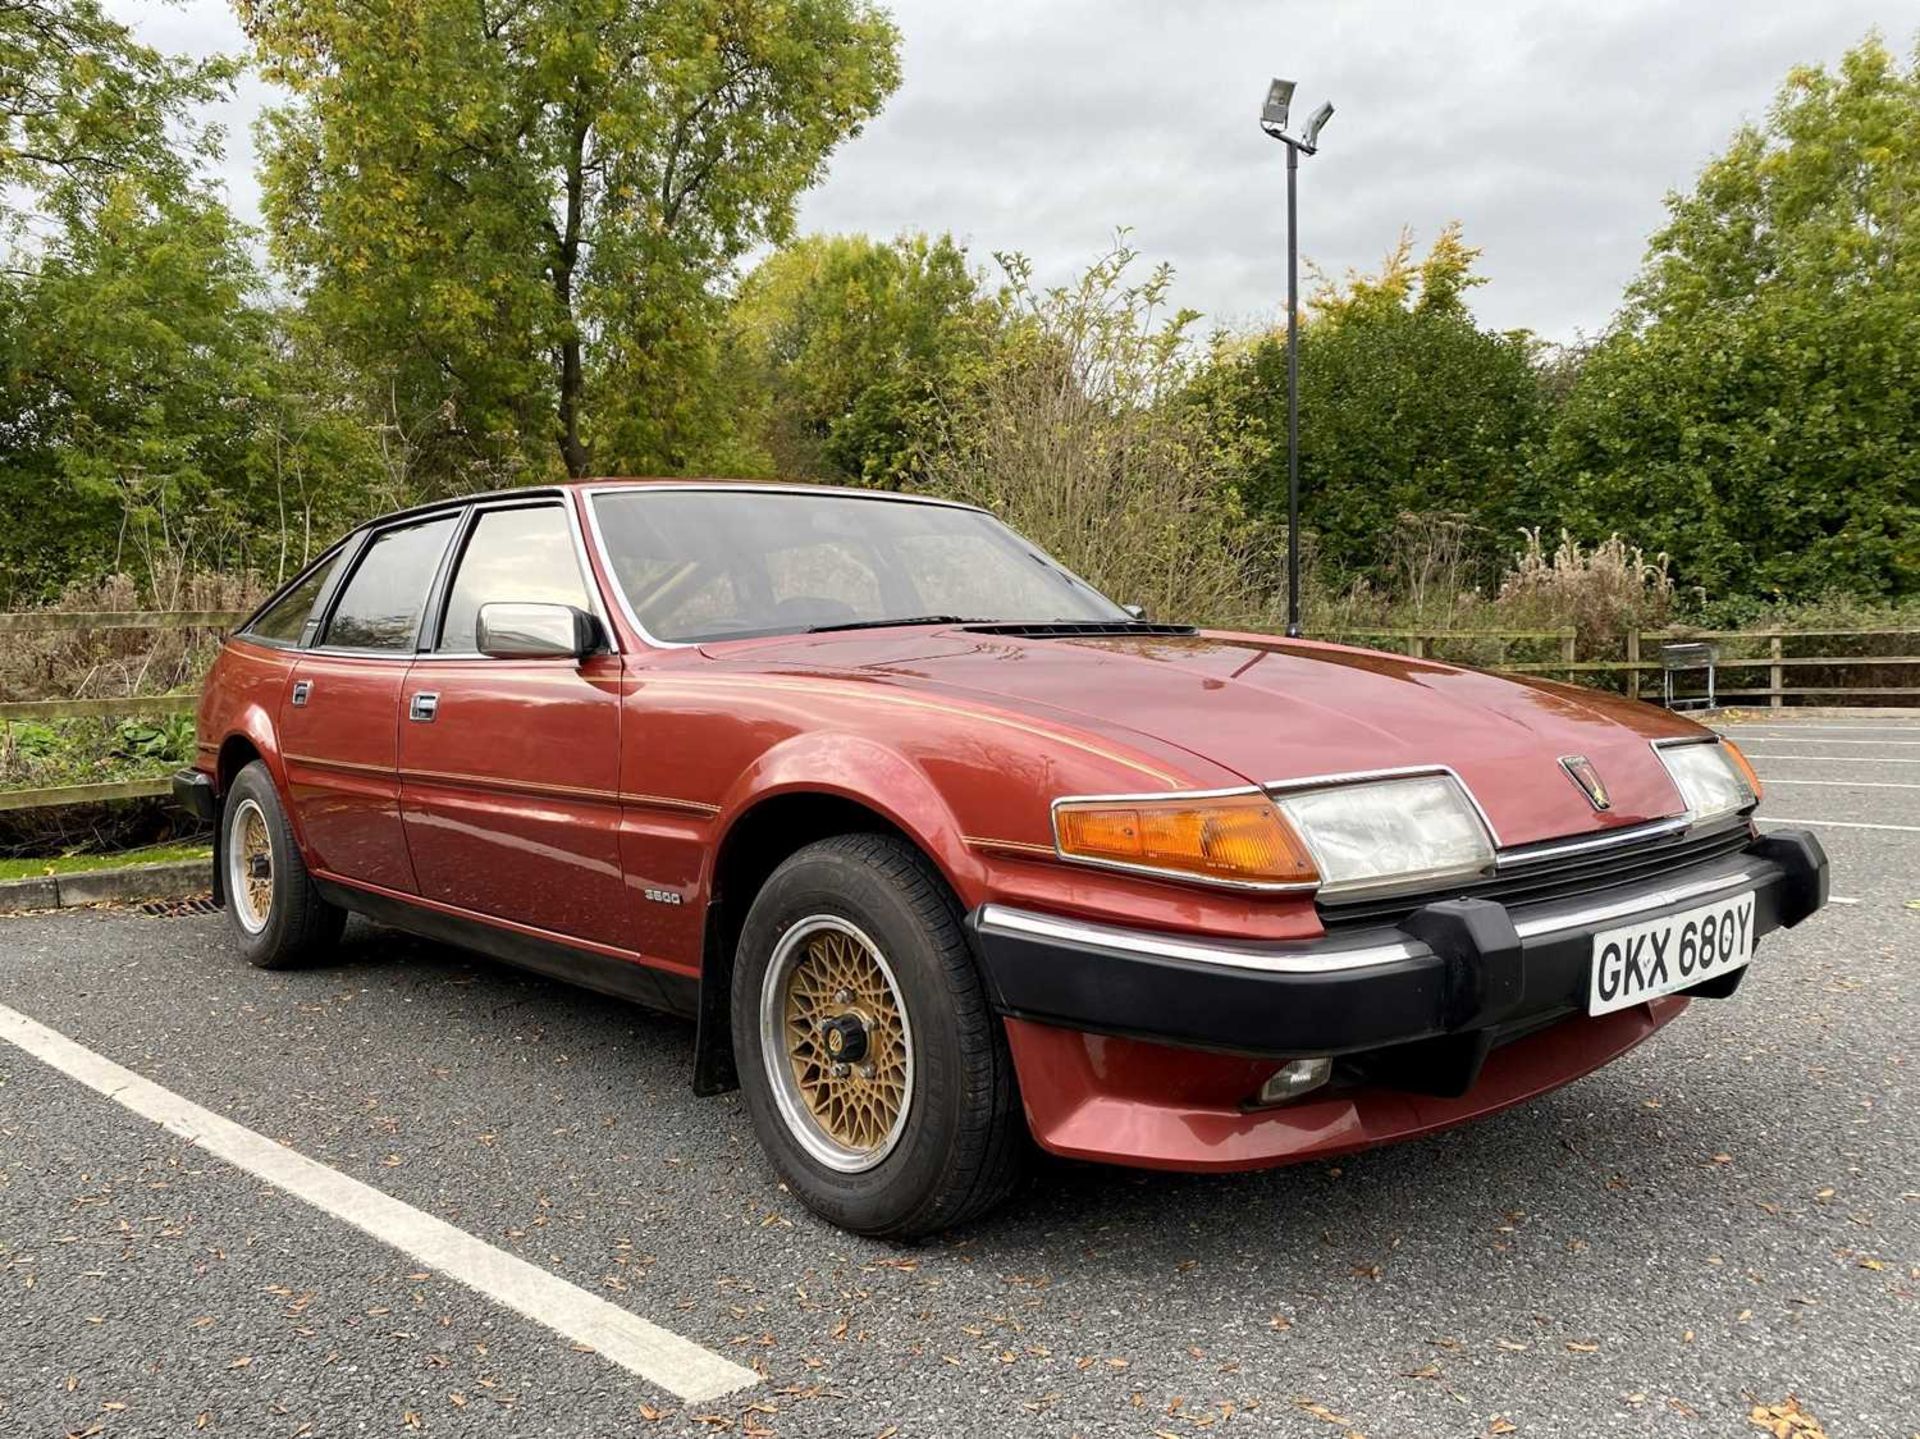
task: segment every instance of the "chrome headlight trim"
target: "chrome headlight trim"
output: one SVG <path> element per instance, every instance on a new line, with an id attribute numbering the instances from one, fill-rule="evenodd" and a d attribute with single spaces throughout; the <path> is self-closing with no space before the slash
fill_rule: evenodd
<path id="1" fill-rule="evenodd" d="M 1265 786 L 1283 815 L 1312 854 L 1321 874 L 1320 895 L 1333 903 L 1345 898 L 1375 897 L 1399 892 L 1418 893 L 1456 880 L 1486 878 L 1494 874 L 1500 845 L 1493 825 L 1465 782 L 1450 766 L 1434 764 L 1277 781 Z M 1460 812 L 1479 843 L 1468 858 L 1381 873 L 1367 873 L 1343 878 L 1340 872 L 1347 865 L 1330 846 L 1327 820 L 1319 821 L 1320 834 L 1309 812 L 1288 802 L 1337 791 L 1352 793 L 1423 779 L 1444 781 L 1444 788 L 1460 806 Z M 1409 830 L 1405 841 L 1413 848 L 1430 839 L 1415 826 Z"/>
<path id="2" fill-rule="evenodd" d="M 1696 826 L 1751 812 L 1760 797 L 1754 793 L 1744 774 L 1722 745 L 1717 735 L 1659 738 L 1649 742 L 1685 806 L 1687 820 Z M 1730 790 L 1712 793 L 1714 771 L 1698 768 L 1695 756 L 1711 753 L 1718 777 L 1731 781 Z"/>

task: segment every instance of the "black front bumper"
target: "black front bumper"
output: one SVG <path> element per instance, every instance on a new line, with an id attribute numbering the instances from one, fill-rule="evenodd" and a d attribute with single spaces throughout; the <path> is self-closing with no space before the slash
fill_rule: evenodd
<path id="1" fill-rule="evenodd" d="M 1586 1009 L 1595 933 L 1701 906 L 1718 897 L 1753 891 L 1755 935 L 1795 924 L 1826 904 L 1827 857 L 1812 833 L 1783 829 L 1758 838 L 1742 851 L 1651 883 L 1606 890 L 1553 904 L 1511 909 L 1491 899 L 1448 899 L 1420 907 L 1398 925 L 1303 942 L 1246 943 L 1156 934 L 983 905 L 969 917 L 994 1002 L 1002 1014 L 1079 1029 L 1233 1053 L 1291 1058 L 1394 1050 L 1430 1075 L 1436 1092 L 1455 1092 L 1471 1079 L 1491 1045 Z M 1706 998 L 1732 994 L 1745 970 L 1710 973 L 1684 993 Z"/>

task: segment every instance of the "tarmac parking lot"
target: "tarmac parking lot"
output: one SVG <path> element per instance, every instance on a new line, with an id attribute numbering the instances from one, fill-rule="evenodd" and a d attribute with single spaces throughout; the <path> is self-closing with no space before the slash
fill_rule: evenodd
<path id="1" fill-rule="evenodd" d="M 1832 856 L 1834 905 L 1798 929 L 1770 937 L 1734 999 L 1700 1003 L 1632 1055 L 1570 1087 L 1489 1120 L 1410 1145 L 1265 1174 L 1199 1178 L 1045 1162 L 1014 1202 L 967 1230 L 905 1249 L 830 1230 L 777 1187 L 736 1095 L 700 1100 L 688 1090 L 692 1028 L 474 956 L 354 922 L 335 964 L 294 973 L 257 973 L 236 960 L 219 914 L 166 918 L 108 908 L 0 918 L 0 1435 L 27 1436 L 450 1434 L 575 1435 L 1731 1435 L 1822 1431 L 1833 1438 L 1920 1435 L 1920 1123 L 1912 1064 L 1920 1017 L 1920 720 L 1859 714 L 1729 723 L 1768 785 L 1765 822 L 1809 824 Z"/>

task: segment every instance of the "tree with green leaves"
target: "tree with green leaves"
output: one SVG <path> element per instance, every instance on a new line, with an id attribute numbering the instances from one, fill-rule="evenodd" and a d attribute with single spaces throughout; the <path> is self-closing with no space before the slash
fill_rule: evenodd
<path id="1" fill-rule="evenodd" d="M 198 122 L 198 106 L 224 92 L 232 66 L 167 57 L 140 43 L 93 0 L 0 0 L 0 238 L 6 257 L 0 280 L 0 565 L 4 595 L 39 596 L 67 580 L 111 567 L 130 512 L 124 483 L 137 473 L 147 488 L 165 488 L 184 471 L 201 475 L 219 441 L 181 412 L 205 407 L 187 395 L 195 380 L 172 367 L 202 345 L 223 351 L 237 301 L 231 266 L 245 263 L 220 204 L 194 187 L 195 167 L 218 148 L 219 135 Z"/>
<path id="2" fill-rule="evenodd" d="M 1553 432 L 1548 472 L 1565 491 L 1571 520 L 1590 536 L 1617 529 L 1672 556 L 1679 580 L 1719 593 L 1802 599 L 1832 589 L 1895 597 L 1920 591 L 1920 48 L 1903 63 L 1871 37 L 1830 70 L 1806 67 L 1790 74 L 1764 124 L 1743 128 L 1688 194 L 1669 197 L 1669 215 L 1613 329 L 1586 359 Z"/>
<path id="3" fill-rule="evenodd" d="M 760 243 L 787 238 L 797 196 L 820 175 L 828 154 L 872 116 L 898 82 L 896 29 L 869 0 L 237 0 L 268 77 L 293 92 L 265 127 L 264 198 L 275 250 L 301 290 L 312 321 L 353 359 L 428 460 L 454 475 L 465 465 L 495 477 L 683 467 L 709 444 L 716 411 L 708 390 L 720 286 L 735 263 Z"/>
<path id="4" fill-rule="evenodd" d="M 1464 296 L 1483 280 L 1471 269 L 1478 254 L 1450 224 L 1417 261 L 1410 235 L 1403 235 L 1377 275 L 1350 274 L 1341 284 L 1320 280 L 1301 330 L 1300 468 L 1302 527 L 1313 535 L 1316 561 L 1336 583 L 1357 576 L 1385 578 L 1392 559 L 1386 550 L 1404 515 L 1458 516 L 1469 545 L 1490 561 L 1523 525 L 1553 524 L 1551 505 L 1533 479 L 1528 457 L 1544 435 L 1545 407 L 1529 336 L 1485 331 L 1473 320 Z M 1269 440 L 1245 497 L 1258 514 L 1283 522 L 1287 507 L 1286 344 L 1283 327 L 1257 336 L 1221 338 L 1194 394 L 1231 431 L 1253 427 Z"/>
<path id="5" fill-rule="evenodd" d="M 0 280 L 0 606 L 47 597 L 69 583 L 127 571 L 157 600 L 186 569 L 254 570 L 271 580 L 297 565 L 359 508 L 381 476 L 372 436 L 342 400 L 337 367 L 269 301 L 247 234 L 203 174 L 221 146 L 201 107 L 225 93 L 233 64 L 165 56 L 140 43 L 93 0 L 0 0 L 0 190 L 6 258 Z"/>
<path id="6" fill-rule="evenodd" d="M 164 55 L 137 41 L 128 27 L 106 16 L 97 0 L 0 0 L 0 204 L 17 239 L 19 222 L 33 212 L 51 212 L 66 220 L 81 211 L 105 187 L 128 176 L 147 177 L 162 185 L 178 185 L 190 175 L 197 163 L 216 151 L 220 137 L 198 120 L 197 107 L 224 94 L 235 70 L 229 59 L 198 61 Z M 26 198 L 24 206 L 8 205 L 9 189 Z"/>
<path id="7" fill-rule="evenodd" d="M 999 335 L 1002 311 L 951 237 L 915 234 L 884 242 L 862 235 L 806 236 L 769 256 L 743 281 L 732 309 L 732 330 L 765 410 L 760 429 L 773 474 L 899 487 L 921 475 L 943 411 L 980 373 Z"/>

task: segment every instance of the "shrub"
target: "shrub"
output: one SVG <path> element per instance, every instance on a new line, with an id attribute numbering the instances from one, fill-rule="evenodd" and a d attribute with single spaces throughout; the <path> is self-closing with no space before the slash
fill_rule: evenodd
<path id="1" fill-rule="evenodd" d="M 929 488 L 986 506 L 1108 595 L 1145 606 L 1154 617 L 1230 626 L 1272 625 L 1285 576 L 1270 537 L 1242 509 L 1238 487 L 1245 474 L 1247 446 L 1231 432 L 1223 433 L 1181 395 L 1194 363 L 1186 335 L 1196 317 L 1190 312 L 1163 313 L 1170 272 L 1164 265 L 1140 283 L 1126 279 L 1136 253 L 1120 243 L 1070 286 L 1037 290 L 1027 260 L 1018 256 L 998 256 L 1008 278 L 1009 333 L 977 384 L 950 405 L 927 469 Z"/>

